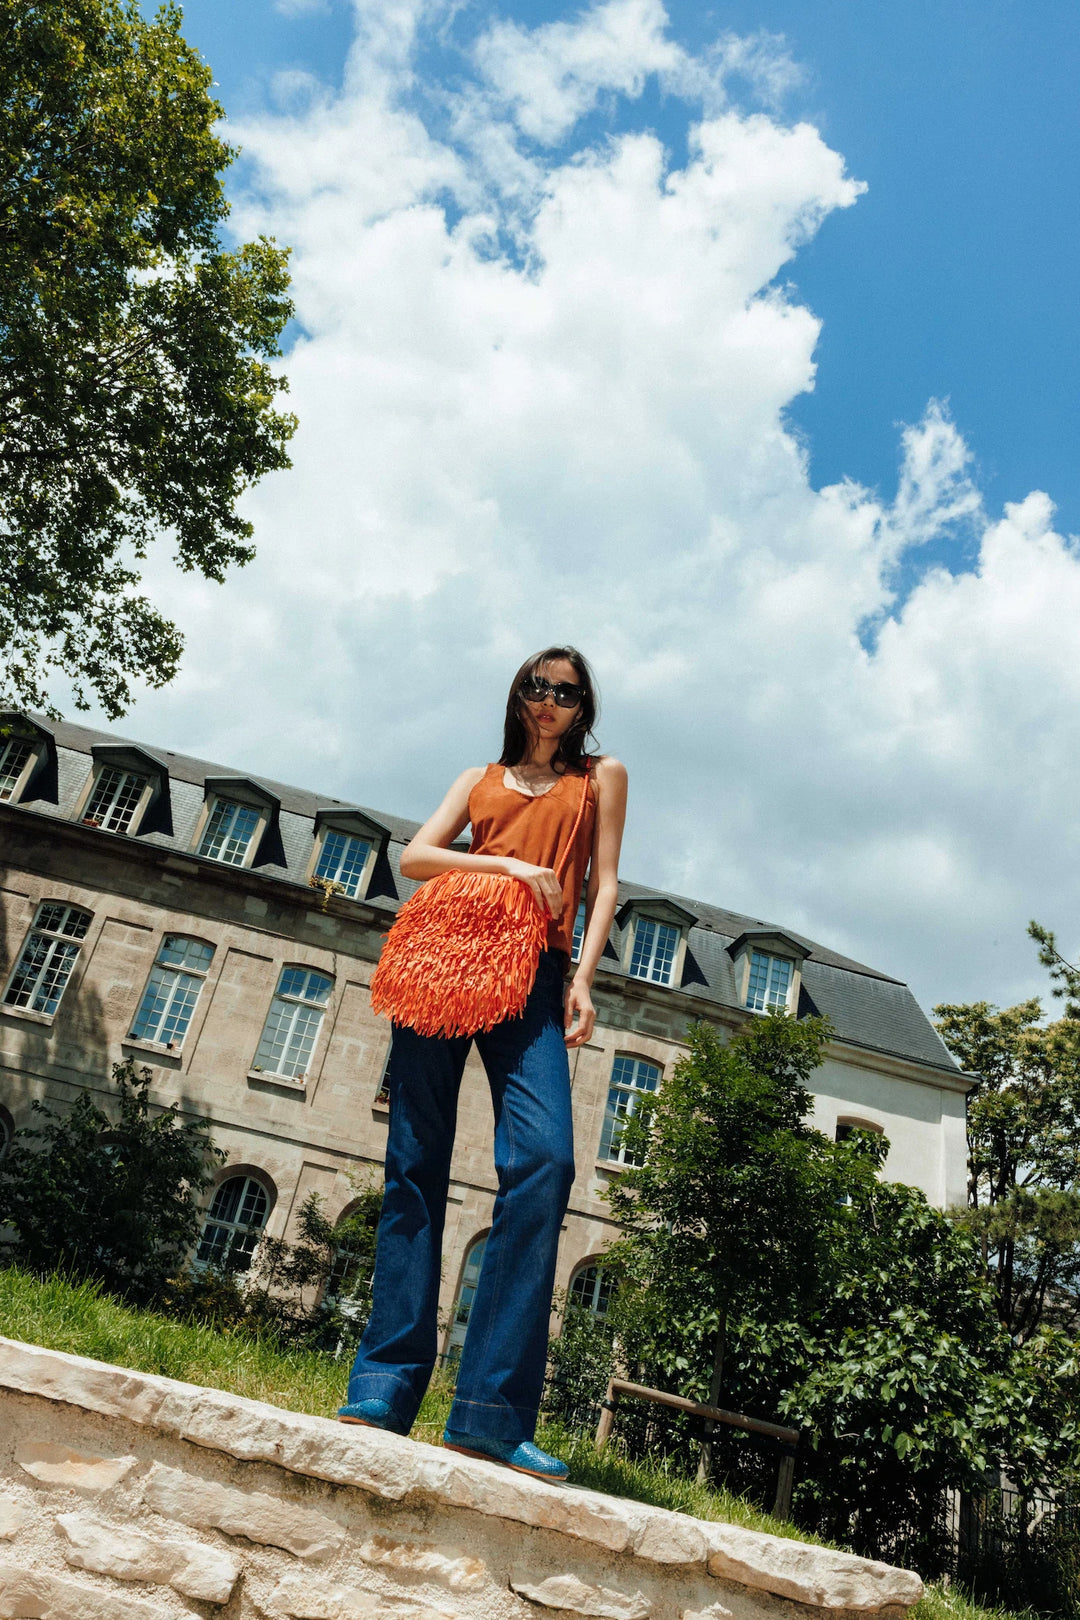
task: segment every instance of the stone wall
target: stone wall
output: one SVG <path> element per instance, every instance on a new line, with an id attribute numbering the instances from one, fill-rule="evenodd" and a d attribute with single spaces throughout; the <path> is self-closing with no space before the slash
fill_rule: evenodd
<path id="1" fill-rule="evenodd" d="M 0 1339 L 0 1620 L 174 1620 L 215 1615 L 231 1620 L 725 1620 L 883 1615 L 898 1620 L 922 1592 L 918 1577 L 883 1564 L 528 1477 L 407 1439 L 285 1411 L 228 1394 Z"/>

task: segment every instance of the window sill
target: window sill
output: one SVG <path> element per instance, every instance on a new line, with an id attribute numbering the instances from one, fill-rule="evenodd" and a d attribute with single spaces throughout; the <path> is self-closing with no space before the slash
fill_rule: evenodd
<path id="1" fill-rule="evenodd" d="M 622 1163 L 614 1161 L 595 1161 L 594 1166 L 595 1171 L 600 1174 L 617 1175 L 621 1174 L 628 1166 Z"/>
<path id="2" fill-rule="evenodd" d="M 123 1050 L 150 1056 L 169 1068 L 180 1068 L 182 1060 L 179 1045 L 155 1042 L 134 1037 L 127 1037 L 121 1043 Z"/>
<path id="3" fill-rule="evenodd" d="M 10 1018 L 48 1027 L 52 1025 L 56 1017 L 55 1013 L 40 1013 L 28 1008 L 18 1008 L 4 1004 L 0 1009 L 0 1013 Z"/>
<path id="4" fill-rule="evenodd" d="M 250 1069 L 247 1074 L 247 1079 L 251 1081 L 260 1082 L 294 1091 L 306 1092 L 307 1084 L 307 1076 L 291 1077 L 282 1075 L 260 1069 Z"/>

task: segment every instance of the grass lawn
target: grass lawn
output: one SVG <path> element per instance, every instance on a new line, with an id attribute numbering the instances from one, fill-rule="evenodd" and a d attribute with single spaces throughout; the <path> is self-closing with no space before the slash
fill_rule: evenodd
<path id="1" fill-rule="evenodd" d="M 142 1371 L 229 1391 L 290 1410 L 332 1417 L 342 1401 L 348 1364 L 314 1352 L 284 1353 L 259 1340 L 128 1309 L 89 1285 L 54 1276 L 42 1282 L 13 1267 L 0 1269 L 0 1335 Z M 571 1463 L 571 1482 L 703 1518 L 730 1522 L 796 1539 L 813 1540 L 729 1494 L 621 1457 L 613 1445 L 598 1455 L 588 1437 L 541 1425 L 536 1440 Z M 956 1591 L 934 1586 L 911 1612 L 911 1620 L 1016 1620 L 1015 1615 L 973 1604 Z M 413 1437 L 439 1444 L 452 1396 L 446 1381 L 436 1379 L 426 1395 Z"/>

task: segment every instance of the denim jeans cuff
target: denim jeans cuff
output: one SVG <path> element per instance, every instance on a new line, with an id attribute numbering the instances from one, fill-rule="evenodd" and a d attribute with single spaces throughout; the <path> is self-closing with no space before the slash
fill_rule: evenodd
<path id="1" fill-rule="evenodd" d="M 369 1400 L 380 1400 L 387 1404 L 401 1433 L 408 1434 L 416 1417 L 416 1411 L 412 1409 L 411 1392 L 408 1385 L 390 1372 L 365 1372 L 351 1376 L 348 1384 L 346 1404 L 354 1404 Z"/>
<path id="2" fill-rule="evenodd" d="M 474 1402 L 455 1399 L 446 1422 L 446 1428 L 458 1434 L 479 1439 L 491 1439 L 512 1446 L 533 1438 L 538 1414 L 532 1409 L 515 1408 L 504 1404 Z"/>

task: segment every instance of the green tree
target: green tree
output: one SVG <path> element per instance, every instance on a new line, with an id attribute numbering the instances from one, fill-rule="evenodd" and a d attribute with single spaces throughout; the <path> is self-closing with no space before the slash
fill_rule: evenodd
<path id="1" fill-rule="evenodd" d="M 160 686 L 174 675 L 183 643 L 176 627 L 139 592 L 141 563 L 156 536 L 171 535 L 180 567 L 216 580 L 251 557 L 251 526 L 236 513 L 237 499 L 259 476 L 289 464 L 285 448 L 296 422 L 273 407 L 286 382 L 268 366 L 289 315 L 287 254 L 265 238 L 226 252 L 217 234 L 228 213 L 221 174 L 236 154 L 214 131 L 223 110 L 210 94 L 211 71 L 180 34 L 181 11 L 170 3 L 148 22 L 134 0 L 0 0 L 0 702 L 47 708 L 50 669 L 64 672 L 81 707 L 94 695 L 112 718 L 125 711 L 133 675 Z"/>
<path id="2" fill-rule="evenodd" d="M 208 1322 L 216 1326 L 268 1336 L 285 1346 L 337 1350 L 360 1338 L 370 1309 L 370 1293 L 382 1188 L 359 1176 L 352 1181 L 357 1198 L 348 1213 L 334 1224 L 326 1219 L 319 1194 L 311 1193 L 298 1211 L 294 1236 L 290 1239 L 262 1236 L 250 1271 L 238 1274 L 234 1268 L 187 1267 L 168 1283 L 160 1302 L 169 1313 Z"/>
<path id="3" fill-rule="evenodd" d="M 813 1105 L 807 1079 L 820 1062 L 829 1029 L 822 1019 L 793 1020 L 778 1013 L 752 1021 L 727 1044 L 710 1024 L 698 1023 L 688 1031 L 689 1052 L 655 1098 L 624 1126 L 621 1143 L 633 1161 L 609 1190 L 607 1199 L 626 1236 L 610 1252 L 621 1273 L 620 1297 L 623 1314 L 633 1294 L 635 1337 L 648 1336 L 651 1317 L 664 1337 L 684 1279 L 693 1279 L 694 1308 L 715 1322 L 713 1372 L 689 1364 L 677 1370 L 715 1400 L 721 1383 L 724 1327 L 734 1310 L 773 1320 L 788 1318 L 815 1288 L 825 1260 L 822 1242 L 839 1190 L 832 1143 L 806 1122 Z"/>
<path id="4" fill-rule="evenodd" d="M 0 1166 L 0 1222 L 15 1230 L 17 1257 L 39 1273 L 60 1270 L 99 1280 L 107 1289 L 137 1303 L 154 1303 L 162 1294 L 169 1277 L 183 1265 L 200 1234 L 202 1196 L 224 1154 L 213 1145 L 207 1121 L 182 1119 L 176 1104 L 161 1110 L 150 1102 L 151 1069 L 137 1070 L 131 1059 L 114 1066 L 116 1109 L 106 1114 L 84 1090 L 65 1116 L 36 1101 L 32 1107 L 47 1123 L 19 1130 Z"/>
<path id="5" fill-rule="evenodd" d="M 935 1007 L 937 1027 L 953 1055 L 976 1080 L 967 1102 L 968 1208 L 960 1218 L 978 1237 L 983 1269 L 993 1285 L 1000 1320 L 1021 1341 L 1035 1333 L 1043 1322 L 1074 1320 L 1080 1288 L 1080 1020 L 1071 1009 L 1063 1019 L 1046 1024 L 1038 997 L 1012 1007 L 1001 1010 L 984 1001 Z M 1063 976 L 1052 937 L 1033 923 L 1031 932 L 1042 941 L 1041 960 Z M 1070 993 L 1067 983 L 1054 993 Z"/>
<path id="6" fill-rule="evenodd" d="M 777 1416 L 801 1430 L 793 1514 L 801 1525 L 879 1556 L 908 1557 L 931 1573 L 947 1560 L 946 1492 L 951 1488 L 980 1493 L 1000 1470 L 1028 1491 L 1069 1481 L 1077 1445 L 1075 1348 L 1049 1331 L 1018 1347 L 997 1318 L 991 1286 L 980 1274 L 976 1236 L 929 1206 L 921 1191 L 880 1180 L 888 1143 L 867 1131 L 835 1144 L 806 1123 L 812 1104 L 808 1083 L 826 1034 L 820 1023 L 777 1017 L 755 1020 L 726 1045 L 707 1027 L 690 1031 L 690 1051 L 653 1105 L 622 1137 L 637 1159 L 608 1196 L 627 1232 L 606 1257 L 620 1272 L 609 1316 L 617 1338 L 603 1365 L 604 1334 L 595 1330 L 576 1358 L 602 1363 L 588 1373 L 596 1385 L 617 1361 L 640 1381 L 703 1400 L 714 1394 L 716 1329 L 726 1323 L 722 1405 L 760 1416 Z M 711 1440 L 713 1469 L 735 1489 L 770 1500 L 776 1460 L 747 1434 L 719 1428 Z M 692 1425 L 627 1410 L 616 1431 L 630 1449 L 659 1445 L 674 1463 L 690 1468 L 698 1446 Z M 557 1373 L 570 1388 L 570 1358 Z"/>

